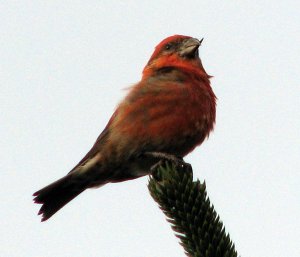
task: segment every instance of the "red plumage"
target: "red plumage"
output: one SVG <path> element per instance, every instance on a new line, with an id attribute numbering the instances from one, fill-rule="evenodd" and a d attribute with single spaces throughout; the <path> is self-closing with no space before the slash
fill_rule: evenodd
<path id="1" fill-rule="evenodd" d="M 175 156 L 181 158 L 190 152 L 197 146 L 201 144 L 213 128 L 215 122 L 216 104 L 216 98 L 210 86 L 209 76 L 204 69 L 198 54 L 198 49 L 202 41 L 186 36 L 176 35 L 164 39 L 156 48 L 149 61 L 144 69 L 141 81 L 132 87 L 125 99 L 121 102 L 105 128 L 98 138 L 94 145 L 84 158 L 74 167 L 68 175 L 35 193 L 35 202 L 42 204 L 39 214 L 43 214 L 42 221 L 46 220 L 71 200 L 86 189 L 103 185 L 110 182 L 114 183 L 136 178 L 149 174 L 151 168 L 159 160 L 150 154 L 154 152 Z"/>

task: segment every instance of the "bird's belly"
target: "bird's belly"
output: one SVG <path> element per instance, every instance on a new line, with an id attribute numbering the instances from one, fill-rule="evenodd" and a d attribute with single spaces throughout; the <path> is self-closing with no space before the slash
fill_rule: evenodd
<path id="1" fill-rule="evenodd" d="M 196 146 L 200 145 L 209 134 L 213 128 L 214 122 L 214 117 L 209 111 L 205 112 L 196 106 L 192 106 L 194 107 L 187 110 L 183 109 L 170 115 L 166 115 L 165 119 L 161 119 L 159 125 L 157 120 L 153 123 L 158 125 L 153 128 L 150 127 L 148 131 L 157 146 L 163 151 L 181 156 L 183 156 L 192 151 Z"/>

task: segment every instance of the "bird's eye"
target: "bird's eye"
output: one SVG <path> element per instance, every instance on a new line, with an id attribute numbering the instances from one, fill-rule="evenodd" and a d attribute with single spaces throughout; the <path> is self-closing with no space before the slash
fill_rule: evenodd
<path id="1" fill-rule="evenodd" d="M 172 48 L 172 44 L 168 43 L 167 45 L 166 43 L 165 50 L 170 50 Z"/>

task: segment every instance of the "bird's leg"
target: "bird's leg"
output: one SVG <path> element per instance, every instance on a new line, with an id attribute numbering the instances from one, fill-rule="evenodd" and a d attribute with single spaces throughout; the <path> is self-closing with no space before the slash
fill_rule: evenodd
<path id="1" fill-rule="evenodd" d="M 165 160 L 161 159 L 160 160 L 150 167 L 150 174 L 155 175 L 156 171 L 157 170 L 159 166 L 163 165 Z"/>
<path id="2" fill-rule="evenodd" d="M 150 157 L 152 157 L 156 159 L 158 159 L 160 160 L 151 167 L 151 171 L 157 170 L 155 169 L 162 164 L 163 164 L 163 161 L 169 161 L 173 163 L 177 166 L 182 166 L 180 167 L 189 166 L 191 165 L 187 163 L 182 159 L 184 158 L 180 157 L 168 153 L 160 152 L 145 152 L 144 155 Z"/>
<path id="3" fill-rule="evenodd" d="M 158 159 L 162 159 L 164 160 L 173 162 L 177 164 L 180 163 L 184 163 L 183 158 L 181 157 L 176 156 L 168 153 L 160 152 L 145 152 L 144 155 L 147 156 L 152 157 Z"/>
<path id="4" fill-rule="evenodd" d="M 166 161 L 169 161 L 173 163 L 177 168 L 178 169 L 184 172 L 192 172 L 192 168 L 190 164 L 185 162 L 182 157 L 179 157 L 171 154 L 160 152 L 147 152 L 143 154 L 146 156 L 151 157 L 155 159 L 160 159 L 155 164 L 151 166 L 150 170 L 150 174 L 158 181 L 162 180 L 161 179 L 158 174 L 157 171 L 158 167 L 164 164 L 165 164 Z"/>

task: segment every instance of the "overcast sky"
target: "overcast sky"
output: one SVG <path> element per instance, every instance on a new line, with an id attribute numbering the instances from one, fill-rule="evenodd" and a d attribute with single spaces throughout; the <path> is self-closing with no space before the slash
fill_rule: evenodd
<path id="1" fill-rule="evenodd" d="M 87 190 L 45 223 L 41 223 L 37 213 L 39 206 L 32 204 L 32 193 L 66 174 L 88 151 L 106 124 L 115 107 L 126 93 L 125 88 L 140 80 L 142 70 L 156 45 L 165 37 L 175 34 L 182 34 L 205 39 L 199 52 L 205 68 L 213 77 L 212 86 L 218 98 L 217 119 L 216 129 L 209 139 L 185 159 L 194 167 L 194 176 L 207 183 L 208 194 L 241 256 L 258 257 L 300 257 L 300 204 L 300 97 L 299 80 L 300 55 L 299 14 L 300 4 L 295 1 L 177 1 L 27 1 L 0 1 L 0 138 L 1 142 L 0 153 L 0 197 L 1 209 L 0 256 L 21 257 L 63 257 L 67 256 L 144 257 L 184 256 L 183 251 L 163 215 L 149 194 L 147 188 L 147 177 L 128 182 L 108 185 L 97 190 Z"/>

